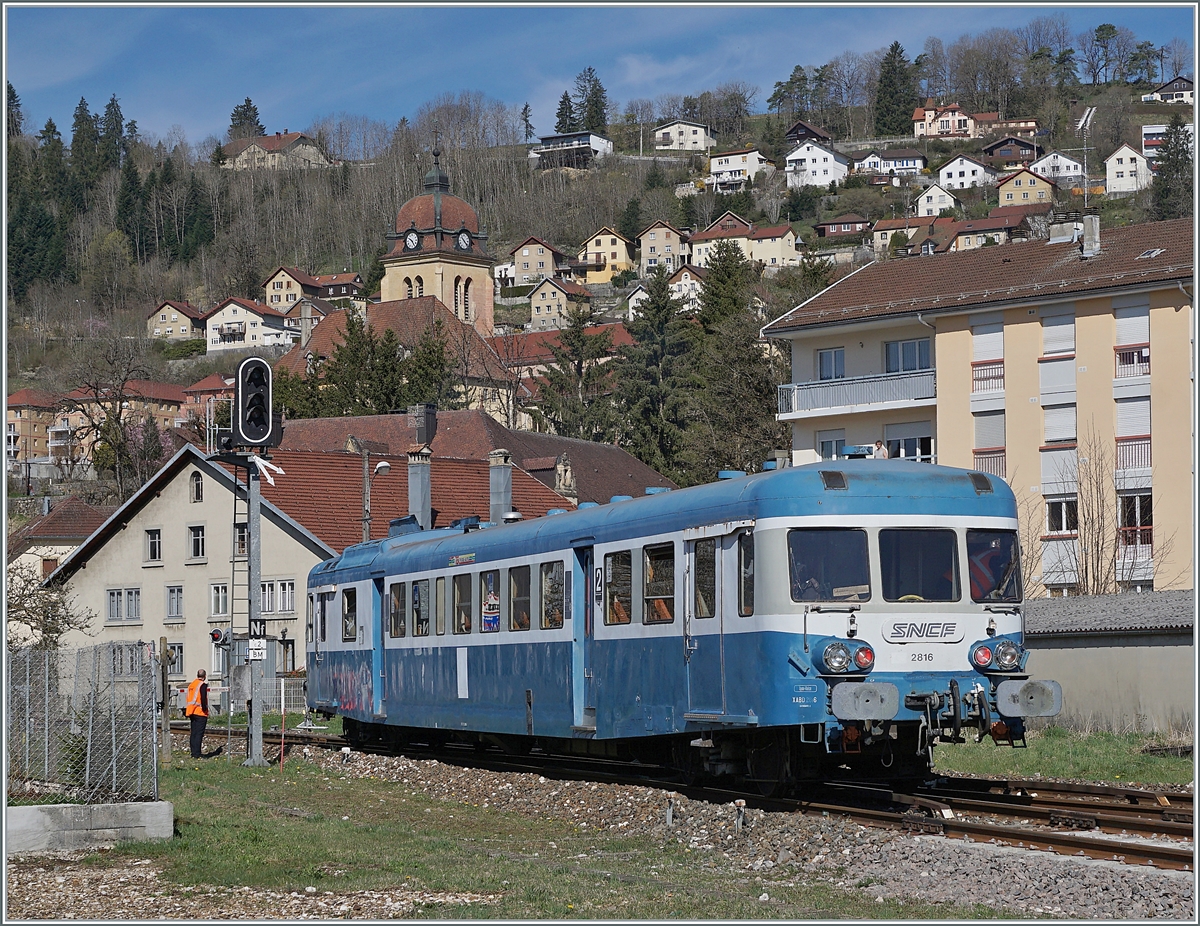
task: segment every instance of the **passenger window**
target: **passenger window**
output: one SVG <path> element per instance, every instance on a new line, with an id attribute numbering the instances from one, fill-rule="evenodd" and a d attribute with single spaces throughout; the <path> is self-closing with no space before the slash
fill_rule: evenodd
<path id="1" fill-rule="evenodd" d="M 412 582 L 413 636 L 425 636 L 429 635 L 430 624 L 429 579 Z"/>
<path id="2" fill-rule="evenodd" d="M 406 635 L 407 618 L 406 607 L 406 583 L 392 583 L 390 587 L 390 594 L 385 601 L 388 611 L 389 635 L 394 638 L 400 638 Z"/>
<path id="3" fill-rule="evenodd" d="M 480 573 L 480 591 L 481 613 L 480 631 L 484 633 L 499 632 L 500 625 L 499 570 L 493 570 Z"/>
<path id="4" fill-rule="evenodd" d="M 314 642 L 314 604 L 313 595 L 307 596 L 306 630 L 306 643 L 310 643 Z"/>
<path id="5" fill-rule="evenodd" d="M 472 577 L 468 573 L 452 577 L 453 597 L 453 633 L 458 634 L 469 634 L 471 630 L 472 604 Z"/>
<path id="6" fill-rule="evenodd" d="M 530 566 L 509 568 L 509 587 L 510 595 L 509 602 L 510 630 L 517 631 L 530 630 Z"/>
<path id="7" fill-rule="evenodd" d="M 694 613 L 696 618 L 711 618 L 715 616 L 716 594 L 716 539 L 696 541 L 694 548 L 694 590 L 695 594 Z"/>
<path id="8" fill-rule="evenodd" d="M 664 544 L 644 548 L 644 623 L 665 623 L 672 622 L 674 617 L 674 593 L 675 587 L 674 564 L 674 544 Z"/>
<path id="9" fill-rule="evenodd" d="M 342 642 L 351 642 L 356 640 L 357 632 L 356 589 L 345 589 L 342 593 Z"/>
<path id="10" fill-rule="evenodd" d="M 867 535 L 862 529 L 831 528 L 792 529 L 787 534 L 791 596 L 792 601 L 844 601 L 853 602 L 870 600 L 870 588 Z"/>
<path id="11" fill-rule="evenodd" d="M 739 615 L 744 617 L 753 615 L 754 611 L 754 535 L 750 530 L 740 534 L 738 538 L 738 561 Z"/>
<path id="12" fill-rule="evenodd" d="M 564 566 L 562 560 L 550 563 L 542 564 L 540 568 L 541 580 L 540 590 L 541 606 L 541 629 L 557 629 L 562 627 L 564 622 Z"/>
<path id="13" fill-rule="evenodd" d="M 951 529 L 885 529 L 880 531 L 879 542 L 882 585 L 885 600 L 892 602 L 957 601 L 960 597 L 956 533 Z"/>
<path id="14" fill-rule="evenodd" d="M 632 601 L 632 573 L 631 568 L 632 558 L 629 550 L 605 555 L 605 623 L 610 625 L 619 624 L 627 624 L 631 623 Z"/>
<path id="15" fill-rule="evenodd" d="M 439 577 L 436 579 L 434 605 L 436 613 L 436 635 L 444 635 L 446 631 L 446 590 L 444 577 Z"/>

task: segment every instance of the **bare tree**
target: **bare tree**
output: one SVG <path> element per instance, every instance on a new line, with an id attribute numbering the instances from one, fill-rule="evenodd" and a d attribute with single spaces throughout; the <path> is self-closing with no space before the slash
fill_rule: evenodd
<path id="1" fill-rule="evenodd" d="M 8 565 L 6 589 L 6 637 L 9 650 L 31 646 L 41 649 L 57 648 L 63 636 L 72 631 L 78 630 L 87 633 L 96 615 L 88 609 L 80 610 L 73 598 L 69 598 L 61 586 L 44 588 L 37 566 L 30 562 L 19 560 Z"/>
<path id="2" fill-rule="evenodd" d="M 853 110 L 865 102 L 866 71 L 863 57 L 855 52 L 847 51 L 832 59 L 827 66 L 827 79 L 831 100 L 839 109 L 844 120 L 846 137 L 850 138 L 854 137 Z"/>
<path id="3" fill-rule="evenodd" d="M 925 41 L 922 53 L 919 57 L 918 75 L 924 86 L 925 95 L 939 102 L 944 102 L 950 90 L 949 61 L 942 40 L 931 36 Z"/>
<path id="4" fill-rule="evenodd" d="M 1193 56 L 1191 44 L 1187 40 L 1177 36 L 1172 38 L 1167 45 L 1167 55 L 1166 62 L 1172 77 L 1188 74 L 1193 72 Z M 1164 74 L 1164 80 L 1170 79 Z"/>

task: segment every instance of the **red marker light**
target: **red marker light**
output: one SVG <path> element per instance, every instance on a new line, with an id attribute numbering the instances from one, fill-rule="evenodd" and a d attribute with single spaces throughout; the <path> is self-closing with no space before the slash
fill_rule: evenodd
<path id="1" fill-rule="evenodd" d="M 980 646 L 974 652 L 972 657 L 975 664 L 980 667 L 984 667 L 990 664 L 992 660 L 992 654 L 991 649 L 987 646 Z"/>
<path id="2" fill-rule="evenodd" d="M 872 649 L 866 645 L 857 649 L 854 656 L 854 660 L 857 667 L 864 670 L 873 665 L 874 659 L 874 654 Z"/>

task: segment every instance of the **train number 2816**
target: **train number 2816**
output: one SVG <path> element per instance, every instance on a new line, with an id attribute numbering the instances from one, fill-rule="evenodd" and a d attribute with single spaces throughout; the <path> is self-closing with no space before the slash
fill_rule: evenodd
<path id="1" fill-rule="evenodd" d="M 911 661 L 916 662 L 932 662 L 934 659 L 934 654 L 931 652 L 915 652 L 911 654 Z"/>

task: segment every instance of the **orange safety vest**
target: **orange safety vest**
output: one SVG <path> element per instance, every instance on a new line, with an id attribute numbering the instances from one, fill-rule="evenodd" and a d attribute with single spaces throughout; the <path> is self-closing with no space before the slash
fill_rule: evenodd
<path id="1" fill-rule="evenodd" d="M 208 712 L 204 710 L 200 694 L 200 686 L 206 684 L 206 680 L 196 678 L 189 685 L 187 691 L 187 699 L 185 711 L 185 716 L 200 715 L 198 716 L 208 717 Z"/>

